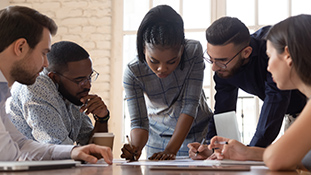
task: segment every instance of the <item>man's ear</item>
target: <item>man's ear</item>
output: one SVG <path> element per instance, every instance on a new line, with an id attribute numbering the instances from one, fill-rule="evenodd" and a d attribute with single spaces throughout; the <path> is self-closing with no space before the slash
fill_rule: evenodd
<path id="1" fill-rule="evenodd" d="M 13 49 L 14 49 L 14 53 L 18 56 L 22 55 L 27 53 L 29 49 L 29 46 L 26 39 L 22 38 L 21 38 L 19 39 L 18 39 L 15 41 Z"/>
<path id="2" fill-rule="evenodd" d="M 59 81 L 59 75 L 58 77 L 57 73 L 53 72 L 49 72 L 48 75 L 52 80 L 54 83 L 58 83 Z"/>
<path id="3" fill-rule="evenodd" d="M 247 46 L 242 52 L 242 57 L 245 58 L 249 58 L 249 57 L 252 52 L 252 47 L 251 46 Z"/>

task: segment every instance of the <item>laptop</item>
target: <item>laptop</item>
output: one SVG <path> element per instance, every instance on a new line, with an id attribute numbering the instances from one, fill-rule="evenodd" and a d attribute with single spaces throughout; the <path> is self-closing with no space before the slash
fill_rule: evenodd
<path id="1" fill-rule="evenodd" d="M 23 171 L 42 170 L 52 169 L 71 168 L 80 165 L 81 163 L 80 161 L 68 160 L 50 160 L 48 161 L 4 161 L 0 161 L 0 172 L 15 171 Z"/>
<path id="2" fill-rule="evenodd" d="M 222 113 L 218 114 L 215 114 L 214 117 L 215 124 L 217 135 L 220 136 L 225 137 L 230 139 L 234 139 L 240 142 L 241 142 L 241 135 L 238 126 L 236 115 L 235 111 L 231 111 L 229 112 Z"/>

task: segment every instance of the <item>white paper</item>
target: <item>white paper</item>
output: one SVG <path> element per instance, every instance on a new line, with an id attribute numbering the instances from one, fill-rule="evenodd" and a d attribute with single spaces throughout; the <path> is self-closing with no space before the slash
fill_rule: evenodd
<path id="1" fill-rule="evenodd" d="M 103 158 L 101 159 L 99 159 L 96 164 L 87 163 L 85 164 L 80 164 L 79 166 L 93 167 L 104 166 L 108 166 L 110 165 L 106 163 Z M 114 159 L 113 162 L 113 164 L 122 164 L 127 162 L 126 160 L 122 159 Z"/>
<path id="2" fill-rule="evenodd" d="M 203 160 L 208 164 L 212 164 L 212 163 L 220 165 L 246 165 L 259 166 L 263 166 L 265 165 L 263 161 L 242 161 L 230 160 L 226 159 L 224 160 Z"/>
<path id="3" fill-rule="evenodd" d="M 204 160 L 200 160 L 184 159 L 177 159 L 175 160 L 169 160 L 155 161 L 151 161 L 145 160 L 147 161 L 142 160 L 130 162 L 123 163 L 122 165 L 143 166 L 187 166 L 191 165 L 200 166 L 211 166 L 218 165 L 218 163 L 217 161 L 213 162 L 205 162 Z"/>

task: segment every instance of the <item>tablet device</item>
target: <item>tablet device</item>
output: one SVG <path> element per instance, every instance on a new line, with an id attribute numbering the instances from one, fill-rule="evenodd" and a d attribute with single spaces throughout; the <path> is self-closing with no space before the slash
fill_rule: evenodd
<path id="1" fill-rule="evenodd" d="M 240 132 L 239 130 L 236 116 L 235 111 L 231 111 L 229 112 L 228 112 L 217 114 L 214 115 L 214 118 L 216 130 L 218 136 L 225 137 L 230 139 L 234 139 L 240 142 L 241 142 L 241 137 Z"/>
<path id="2" fill-rule="evenodd" d="M 74 167 L 81 164 L 81 162 L 80 161 L 68 160 L 51 160 L 49 161 L 4 161 L 6 162 L 2 161 L 0 163 L 0 170 L 1 172 L 6 171 L 24 171 L 41 170 L 52 169 L 69 168 Z"/>
<path id="3" fill-rule="evenodd" d="M 192 166 L 194 165 L 186 166 L 167 166 L 163 165 L 165 166 L 149 166 L 148 168 L 151 170 L 179 170 L 200 171 L 204 170 L 215 171 L 250 171 L 250 166 Z"/>

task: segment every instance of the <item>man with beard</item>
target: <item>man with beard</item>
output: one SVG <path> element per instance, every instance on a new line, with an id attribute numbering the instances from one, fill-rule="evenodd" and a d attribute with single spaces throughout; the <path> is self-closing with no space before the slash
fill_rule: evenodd
<path id="1" fill-rule="evenodd" d="M 295 117 L 301 112 L 306 102 L 306 97 L 296 90 L 286 91 L 279 90 L 276 85 L 271 74 L 267 70 L 268 62 L 268 58 L 266 54 L 266 42 L 264 38 L 270 27 L 268 26 L 262 28 L 251 35 L 247 27 L 239 19 L 230 17 L 224 17 L 217 20 L 206 30 L 207 48 L 205 55 L 205 60 L 212 64 L 212 70 L 215 71 L 214 77 L 216 93 L 215 96 L 215 109 L 214 114 L 217 114 L 230 111 L 236 111 L 236 106 L 239 88 L 246 92 L 254 95 L 263 100 L 263 103 L 256 131 L 249 145 L 252 146 L 266 147 L 272 143 L 279 133 L 285 114 Z M 210 120 L 208 138 L 209 139 L 216 135 L 214 120 Z"/>
<path id="2" fill-rule="evenodd" d="M 107 132 L 107 122 L 109 118 L 109 112 L 104 102 L 96 95 L 89 94 L 91 86 L 91 82 L 96 80 L 99 74 L 93 69 L 91 60 L 87 51 L 77 44 L 69 41 L 61 41 L 52 45 L 51 50 L 47 55 L 49 66 L 42 71 L 34 84 L 29 86 L 18 83 L 13 84 L 11 91 L 12 97 L 6 102 L 9 107 L 9 112 L 12 116 L 11 120 L 20 132 L 29 138 L 43 143 L 60 144 L 74 144 L 75 142 L 82 145 L 88 144 L 92 132 Z M 96 123 L 94 129 L 88 114 L 93 114 Z"/>
<path id="3" fill-rule="evenodd" d="M 7 99 L 11 95 L 10 88 L 15 81 L 29 85 L 33 84 L 43 68 L 48 66 L 46 55 L 51 50 L 51 36 L 56 34 L 57 26 L 53 20 L 33 9 L 27 7 L 17 6 L 10 6 L 0 11 L 0 36 L 1 40 L 0 45 L 0 143 L 0 161 L 15 161 L 20 158 L 24 160 L 44 160 L 67 159 L 71 158 L 75 160 L 83 160 L 92 163 L 96 163 L 99 158 L 103 158 L 108 164 L 112 164 L 113 155 L 110 148 L 108 147 L 91 144 L 83 146 L 63 145 L 56 145 L 39 143 L 33 140 L 27 138 L 17 130 L 10 120 L 11 116 L 6 113 L 5 103 Z"/>

